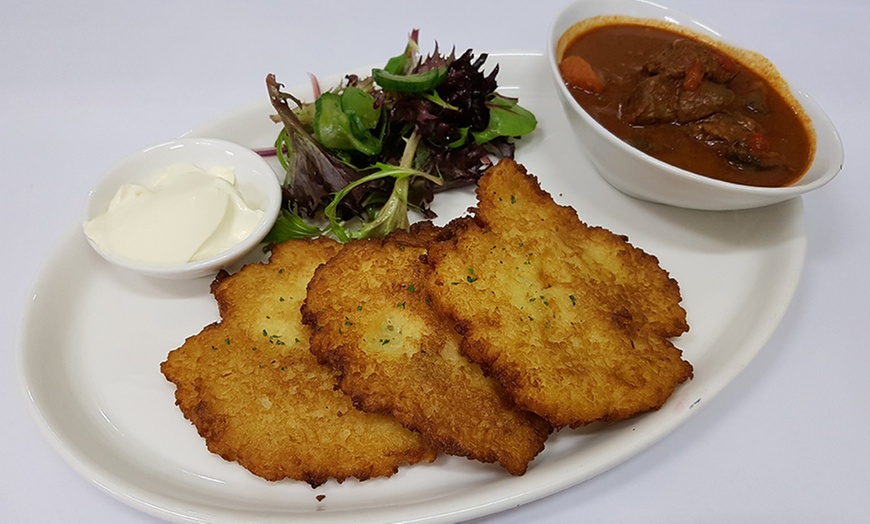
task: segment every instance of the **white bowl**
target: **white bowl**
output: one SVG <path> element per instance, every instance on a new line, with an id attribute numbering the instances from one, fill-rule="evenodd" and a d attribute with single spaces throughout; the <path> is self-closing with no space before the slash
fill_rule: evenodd
<path id="1" fill-rule="evenodd" d="M 112 264 L 149 276 L 169 279 L 192 278 L 214 275 L 220 269 L 231 265 L 257 247 L 270 230 L 280 212 L 281 200 L 281 187 L 277 175 L 266 161 L 250 149 L 228 141 L 206 138 L 182 138 L 144 149 L 129 156 L 111 169 L 90 193 L 86 211 L 85 222 L 90 220 L 106 211 L 110 202 L 117 191 L 123 184 L 153 185 L 168 166 L 179 164 L 191 164 L 205 170 L 220 166 L 231 166 L 235 168 L 236 187 L 249 206 L 263 211 L 262 218 L 252 233 L 235 246 L 210 258 L 172 265 L 156 265 L 134 261 L 103 250 L 88 237 L 89 242 L 96 252 Z"/>
<path id="2" fill-rule="evenodd" d="M 680 207 L 705 210 L 729 210 L 759 207 L 784 201 L 821 187 L 831 181 L 842 168 L 843 158 L 842 143 L 831 121 L 810 97 L 790 84 L 792 94 L 810 119 L 815 136 L 815 156 L 806 173 L 794 184 L 782 187 L 756 187 L 721 181 L 680 169 L 650 156 L 629 145 L 614 135 L 591 117 L 573 97 L 561 77 L 558 67 L 561 56 L 557 56 L 559 41 L 563 34 L 580 21 L 597 16 L 612 15 L 667 22 L 701 35 L 705 35 L 736 49 L 741 47 L 725 39 L 718 33 L 689 16 L 666 7 L 640 0 L 581 0 L 571 4 L 559 14 L 550 29 L 548 40 L 548 57 L 568 118 L 586 153 L 602 177 L 622 192 L 640 199 Z M 745 53 L 757 55 L 749 50 Z"/>

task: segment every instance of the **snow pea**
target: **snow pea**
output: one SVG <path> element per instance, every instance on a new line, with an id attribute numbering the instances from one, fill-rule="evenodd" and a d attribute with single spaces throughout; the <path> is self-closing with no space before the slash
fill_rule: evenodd
<path id="1" fill-rule="evenodd" d="M 354 88 L 345 102 L 344 97 L 332 92 L 323 93 L 315 102 L 314 132 L 318 142 L 329 149 L 346 150 L 356 150 L 371 157 L 381 152 L 382 142 L 369 131 L 378 123 L 380 111 L 374 107 L 372 97 L 361 90 Z M 366 106 L 365 97 L 371 98 L 371 102 Z"/>
<path id="2" fill-rule="evenodd" d="M 404 75 L 389 72 L 384 69 L 376 68 L 372 70 L 372 75 L 374 79 L 383 89 L 402 92 L 421 92 L 428 91 L 435 88 L 439 85 L 446 79 L 448 71 L 447 66 L 442 65 L 428 70 L 424 72 Z"/>
<path id="3" fill-rule="evenodd" d="M 482 144 L 499 137 L 513 137 L 522 136 L 534 130 L 537 124 L 534 114 L 517 104 L 516 100 L 496 95 L 486 103 L 489 109 L 489 123 L 484 130 L 472 133 L 475 143 Z"/>

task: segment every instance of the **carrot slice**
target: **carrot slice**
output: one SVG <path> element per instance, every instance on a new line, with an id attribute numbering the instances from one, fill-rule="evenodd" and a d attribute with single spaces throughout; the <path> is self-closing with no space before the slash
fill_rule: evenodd
<path id="1" fill-rule="evenodd" d="M 604 82 L 600 76 L 585 59 L 575 55 L 571 55 L 564 58 L 559 65 L 559 69 L 563 79 L 569 87 L 581 89 L 594 94 L 602 93 L 604 86 Z"/>
<path id="2" fill-rule="evenodd" d="M 686 71 L 683 83 L 683 89 L 690 92 L 694 92 L 699 88 L 704 77 L 704 72 L 700 63 L 698 60 L 694 60 Z"/>

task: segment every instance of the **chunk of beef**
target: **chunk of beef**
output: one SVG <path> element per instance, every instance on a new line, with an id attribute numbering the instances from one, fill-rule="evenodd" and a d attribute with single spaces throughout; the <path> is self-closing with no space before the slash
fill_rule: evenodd
<path id="1" fill-rule="evenodd" d="M 718 113 L 689 125 L 693 138 L 716 148 L 722 156 L 738 168 L 749 169 L 768 169 L 782 165 L 783 161 L 782 155 L 770 149 L 770 145 L 758 123 L 750 118 L 741 116 L 731 113 Z"/>
<path id="2" fill-rule="evenodd" d="M 731 144 L 723 151 L 724 155 L 732 164 L 744 169 L 752 169 L 763 170 L 775 168 L 783 165 L 784 161 L 783 155 L 771 150 L 767 146 L 757 147 L 752 141 L 748 143 L 740 142 Z"/>
<path id="3" fill-rule="evenodd" d="M 757 122 L 747 117 L 743 117 L 733 114 L 720 113 L 698 121 L 689 126 L 693 138 L 711 145 L 721 143 L 747 141 L 751 135 L 759 131 Z"/>
<path id="4" fill-rule="evenodd" d="M 739 65 L 733 60 L 722 54 L 710 49 L 702 44 L 688 39 L 678 39 L 647 63 L 643 69 L 650 74 L 657 75 L 661 74 L 673 78 L 683 79 L 691 69 L 695 69 L 702 77 L 722 85 L 733 79 L 739 70 Z"/>
<path id="5" fill-rule="evenodd" d="M 768 86 L 762 82 L 757 82 L 753 87 L 743 94 L 742 99 L 742 105 L 751 112 L 757 114 L 766 114 L 769 112 L 768 99 Z"/>
<path id="6" fill-rule="evenodd" d="M 734 99 L 734 93 L 725 87 L 705 80 L 696 91 L 683 90 L 680 82 L 664 75 L 646 77 L 640 81 L 628 99 L 623 109 L 623 118 L 632 125 L 644 125 L 675 122 L 683 124 L 698 120 L 727 109 Z"/>
<path id="7" fill-rule="evenodd" d="M 709 116 L 727 109 L 735 99 L 735 93 L 723 85 L 704 80 L 696 90 L 689 90 L 681 89 L 679 93 L 679 99 L 676 117 L 676 121 L 682 123 L 692 122 Z"/>
<path id="8" fill-rule="evenodd" d="M 628 99 L 623 108 L 623 117 L 630 125 L 646 125 L 661 122 L 671 122 L 675 120 L 679 104 L 679 97 L 680 83 L 663 75 L 648 76 L 640 81 Z"/>

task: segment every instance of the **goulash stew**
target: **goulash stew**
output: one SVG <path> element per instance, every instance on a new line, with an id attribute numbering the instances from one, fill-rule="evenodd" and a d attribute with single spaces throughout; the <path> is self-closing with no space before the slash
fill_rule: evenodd
<path id="1" fill-rule="evenodd" d="M 566 46 L 560 66 L 562 76 L 578 103 L 597 121 L 628 144 L 660 160 L 695 173 L 738 184 L 771 187 L 788 185 L 800 178 L 807 169 L 813 155 L 813 144 L 804 121 L 790 103 L 763 77 L 722 51 L 687 36 L 656 27 L 628 23 L 603 25 L 582 33 Z"/>

